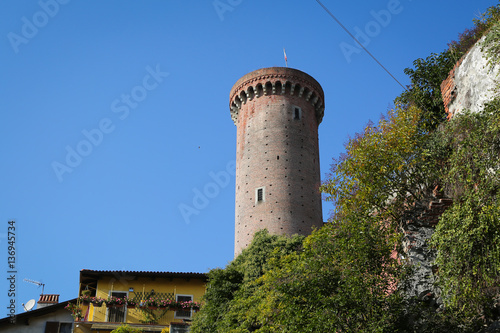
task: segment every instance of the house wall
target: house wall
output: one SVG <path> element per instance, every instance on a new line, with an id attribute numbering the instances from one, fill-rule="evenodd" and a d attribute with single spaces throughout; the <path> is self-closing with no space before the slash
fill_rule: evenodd
<path id="1" fill-rule="evenodd" d="M 73 319 L 70 312 L 64 309 L 58 309 L 52 313 L 36 317 L 29 318 L 28 320 L 17 320 L 15 324 L 0 327 L 0 332 L 31 333 L 43 333 L 45 330 L 46 322 L 50 321 L 70 323 L 73 323 Z"/>
<path id="2" fill-rule="evenodd" d="M 120 292 L 126 292 L 129 297 L 134 297 L 136 293 L 144 292 L 149 293 L 152 289 L 157 293 L 172 293 L 174 296 L 180 294 L 193 295 L 193 301 L 200 302 L 205 292 L 205 283 L 202 279 L 164 278 L 158 278 L 154 279 L 148 278 L 140 278 L 129 280 L 125 278 L 118 280 L 113 277 L 103 277 L 98 283 L 96 296 L 107 299 L 111 291 Z M 94 307 L 92 304 L 84 307 L 84 313 L 89 309 L 87 321 L 102 322 L 106 322 L 108 308 L 104 305 L 100 307 Z M 144 319 L 143 313 L 139 308 L 133 309 L 125 309 L 126 313 L 126 322 L 138 324 Z M 167 325 L 173 321 L 180 321 L 174 318 L 174 311 L 169 310 L 162 318 L 158 324 Z M 134 292 L 129 292 L 129 288 L 134 288 Z"/>

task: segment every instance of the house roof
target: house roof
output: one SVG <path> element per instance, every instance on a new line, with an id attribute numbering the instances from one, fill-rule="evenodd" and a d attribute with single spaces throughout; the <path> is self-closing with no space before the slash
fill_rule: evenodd
<path id="1" fill-rule="evenodd" d="M 70 300 L 51 305 L 46 306 L 42 308 L 29 311 L 17 314 L 16 315 L 16 322 L 20 322 L 27 321 L 31 318 L 37 317 L 52 313 L 56 311 L 65 307 L 69 303 L 76 303 L 76 298 Z M 11 317 L 0 318 L 0 327 L 8 325 L 11 325 Z"/>
<path id="2" fill-rule="evenodd" d="M 122 279 L 129 280 L 141 277 L 152 278 L 168 278 L 197 279 L 207 282 L 209 277 L 206 273 L 184 272 L 170 272 L 148 271 L 131 271 L 109 270 L 94 270 L 82 269 L 80 272 L 80 288 L 91 289 L 97 289 L 97 283 L 100 278 L 108 276 L 118 280 Z"/>
<path id="3" fill-rule="evenodd" d="M 152 277 L 159 278 L 157 277 L 176 278 L 195 278 L 200 279 L 207 280 L 208 276 L 206 273 L 186 272 L 171 272 L 149 271 L 132 271 L 110 270 L 94 270 L 82 269 L 80 272 L 80 276 L 96 277 L 107 276 L 111 276 L 120 277 L 125 276 L 148 277 Z"/>

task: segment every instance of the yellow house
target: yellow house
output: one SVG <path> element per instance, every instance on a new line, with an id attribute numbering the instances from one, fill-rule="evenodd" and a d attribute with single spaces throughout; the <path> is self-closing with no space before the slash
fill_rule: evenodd
<path id="1" fill-rule="evenodd" d="M 81 270 L 80 277 L 79 303 L 81 311 L 80 318 L 75 318 L 74 333 L 100 333 L 109 332 L 124 323 L 141 329 L 145 332 L 188 332 L 193 315 L 197 310 L 200 301 L 205 292 L 207 275 L 203 273 L 128 271 L 111 271 Z"/>

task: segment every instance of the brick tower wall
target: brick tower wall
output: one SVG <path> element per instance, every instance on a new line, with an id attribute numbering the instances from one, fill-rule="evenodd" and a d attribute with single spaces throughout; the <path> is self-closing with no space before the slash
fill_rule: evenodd
<path id="1" fill-rule="evenodd" d="M 319 191 L 320 181 L 318 135 L 318 126 L 322 119 L 324 110 L 324 95 L 321 87 L 310 75 L 291 68 L 274 67 L 257 70 L 242 77 L 233 87 L 230 94 L 230 106 L 232 118 L 237 128 L 236 187 L 235 214 L 235 257 L 251 242 L 255 232 L 266 228 L 271 234 L 286 235 L 300 234 L 307 235 L 311 233 L 313 227 L 322 227 L 322 215 L 321 196 Z"/>

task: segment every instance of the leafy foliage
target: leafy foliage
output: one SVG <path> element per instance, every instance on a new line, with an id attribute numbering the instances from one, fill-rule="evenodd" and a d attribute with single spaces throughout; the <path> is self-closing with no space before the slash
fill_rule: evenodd
<path id="1" fill-rule="evenodd" d="M 387 241 L 386 229 L 370 221 L 356 221 L 358 223 L 332 224 L 317 231 L 307 238 L 302 249 L 302 238 L 288 239 L 282 236 L 270 236 L 266 233 L 256 234 L 256 241 L 247 249 L 253 254 L 241 259 L 245 252 L 223 270 L 219 269 L 210 272 L 210 281 L 205 299 L 205 305 L 195 318 L 191 332 L 293 332 L 332 332 L 340 330 L 347 332 L 367 331 L 376 332 L 392 332 L 399 321 L 399 312 L 394 309 L 402 302 L 399 293 L 392 292 L 398 273 L 396 260 L 390 256 L 394 245 Z M 276 243 L 274 239 L 294 245 L 284 252 L 282 247 L 275 247 L 265 255 L 257 255 L 255 244 Z M 259 277 L 251 273 L 246 281 L 242 272 L 236 273 L 240 268 L 255 266 L 259 261 L 262 273 Z M 235 281 L 242 281 L 236 290 Z"/>
<path id="2" fill-rule="evenodd" d="M 254 282 L 272 267 L 272 261 L 285 255 L 299 250 L 301 246 L 303 238 L 302 236 L 296 236 L 291 238 L 282 236 L 270 235 L 265 229 L 256 233 L 252 242 L 248 248 L 244 249 L 242 253 L 224 269 L 218 268 L 212 270 L 208 273 L 209 277 L 209 281 L 206 293 L 203 298 L 204 304 L 200 312 L 196 314 L 195 319 L 191 328 L 191 332 L 220 332 L 221 328 L 229 325 L 227 321 L 230 316 L 232 307 L 238 307 L 238 302 L 235 298 L 241 299 L 244 293 L 251 294 Z M 221 331 L 227 332 L 226 328 Z"/>
<path id="3" fill-rule="evenodd" d="M 485 13 L 482 13 L 478 18 L 473 20 L 474 25 L 472 28 L 468 29 L 458 35 L 458 40 L 450 42 L 448 46 L 451 52 L 456 55 L 455 58 L 457 60 L 471 48 L 478 41 L 485 35 L 490 32 L 490 29 L 495 25 L 496 25 L 500 18 L 500 5 L 496 5 L 488 8 Z"/>
<path id="4" fill-rule="evenodd" d="M 498 107 L 498 101 L 494 101 L 484 112 L 474 114 L 466 113 L 454 117 L 440 135 L 444 144 L 452 148 L 444 177 L 447 184 L 449 194 L 455 199 L 455 203 L 441 218 L 433 238 L 433 243 L 438 251 L 437 263 L 448 306 L 452 312 L 469 318 L 481 314 L 485 320 L 490 319 L 494 296 L 500 293 L 500 223 L 500 177 L 499 173 L 500 159 L 500 111 Z"/>
<path id="5" fill-rule="evenodd" d="M 489 7 L 486 11 L 479 16 L 479 18 L 473 20 L 474 24 L 478 27 L 478 36 L 477 40 L 484 35 L 495 25 L 500 21 L 500 4 Z"/>
<path id="6" fill-rule="evenodd" d="M 143 331 L 143 330 L 136 328 L 134 328 L 128 325 L 122 325 L 112 331 L 110 332 L 113 333 L 142 333 Z"/>
<path id="7" fill-rule="evenodd" d="M 449 72 L 456 63 L 457 55 L 459 59 L 462 54 L 453 53 L 451 50 L 446 50 L 440 53 L 433 53 L 425 59 L 419 58 L 413 62 L 414 68 L 407 68 L 403 71 L 411 78 L 411 84 L 406 91 L 401 94 L 395 101 L 405 105 L 413 105 L 423 110 L 420 120 L 420 127 L 426 131 L 436 129 L 438 125 L 446 119 L 446 114 L 442 98 L 440 85 L 446 78 Z"/>
<path id="8" fill-rule="evenodd" d="M 397 103 L 408 105 L 414 105 L 423 110 L 419 126 L 425 130 L 431 130 L 436 129 L 438 125 L 444 121 L 446 117 L 440 86 L 459 59 L 484 35 L 497 23 L 500 17 L 500 5 L 496 5 L 491 7 L 477 19 L 473 20 L 474 26 L 458 35 L 458 40 L 448 43 L 448 49 L 438 53 L 433 53 L 424 59 L 420 58 L 413 62 L 413 68 L 407 68 L 403 71 L 410 77 L 411 83 L 407 91 L 403 92 L 396 100 Z"/>
<path id="9" fill-rule="evenodd" d="M 397 261 L 390 256 L 395 244 L 388 243 L 386 229 L 371 220 L 357 220 L 350 223 L 333 223 L 316 232 L 305 240 L 303 252 L 285 257 L 276 268 L 267 272 L 261 279 L 261 294 L 266 296 L 260 300 L 260 307 L 267 310 L 262 313 L 261 323 L 268 327 L 269 331 L 299 332 L 357 332 L 362 331 L 373 332 L 394 331 L 399 318 L 398 305 L 402 301 L 397 292 L 391 293 L 399 274 Z"/>
<path id="10" fill-rule="evenodd" d="M 482 112 L 473 114 L 465 113 L 454 117 L 441 132 L 436 134 L 443 146 L 449 147 L 451 152 L 443 178 L 447 185 L 447 192 L 457 202 L 441 218 L 432 240 L 438 252 L 436 263 L 440 268 L 439 273 L 449 313 L 453 313 L 455 318 L 463 318 L 464 325 L 473 325 L 479 316 L 484 323 L 498 318 L 499 304 L 495 304 L 495 298 L 500 296 L 500 180 L 500 96 L 487 104 Z M 500 62 L 500 4 L 491 8 L 475 23 L 485 30 L 489 29 L 482 46 L 492 68 Z M 499 88 L 497 83 L 496 94 Z"/>
<path id="11" fill-rule="evenodd" d="M 346 153 L 342 155 L 340 159 L 333 161 L 330 178 L 322 185 L 322 191 L 328 194 L 327 200 L 333 201 L 335 208 L 335 220 L 341 220 L 346 217 L 357 215 L 369 219 L 375 212 L 381 220 L 391 218 L 391 221 L 397 221 L 403 212 L 410 206 L 420 203 L 429 194 L 427 190 L 437 181 L 437 176 L 434 171 L 438 162 L 435 158 L 430 158 L 428 143 L 429 133 L 420 129 L 419 124 L 421 117 L 421 111 L 413 106 L 406 108 L 400 106 L 393 110 L 389 111 L 386 117 L 382 118 L 377 126 L 368 123 L 363 133 L 357 135 L 346 144 Z"/>
<path id="12" fill-rule="evenodd" d="M 500 22 L 491 27 L 490 32 L 486 35 L 482 45 L 482 50 L 488 58 L 488 63 L 491 69 L 496 64 L 500 63 Z M 499 89 L 497 85 L 497 91 Z"/>

